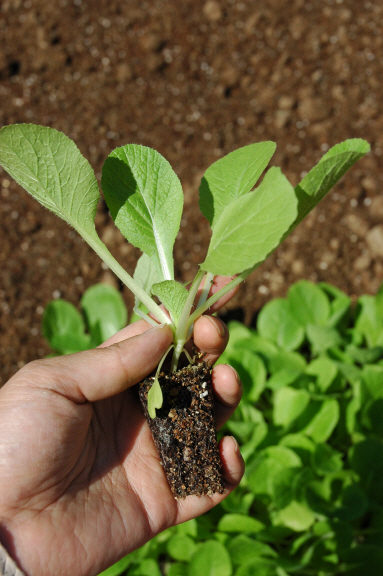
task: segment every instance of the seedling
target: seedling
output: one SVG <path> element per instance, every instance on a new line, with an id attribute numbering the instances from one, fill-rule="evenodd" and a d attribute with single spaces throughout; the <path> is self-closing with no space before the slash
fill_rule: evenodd
<path id="1" fill-rule="evenodd" d="M 370 150 L 368 143 L 360 139 L 348 140 L 331 148 L 295 189 L 277 167 L 270 168 L 259 185 L 254 188 L 276 149 L 274 142 L 262 142 L 243 147 L 218 160 L 206 170 L 200 186 L 200 208 L 213 230 L 207 254 L 188 290 L 174 279 L 173 247 L 181 220 L 183 197 L 180 181 L 167 161 L 156 151 L 141 145 L 129 144 L 115 149 L 106 160 L 103 167 L 101 183 L 106 202 L 115 223 L 127 240 L 143 252 L 132 278 L 112 256 L 97 234 L 94 221 L 100 196 L 97 180 L 90 165 L 70 139 L 54 129 L 28 124 L 5 126 L 0 132 L 0 165 L 38 201 L 70 224 L 135 295 L 135 312 L 151 324 L 166 323 L 173 328 L 171 372 L 177 372 L 180 357 L 192 333 L 194 321 L 217 301 L 250 275 L 300 222 L 352 165 Z M 161 388 L 157 375 L 148 395 L 148 410 L 153 419 L 163 402 Z M 235 276 L 224 288 L 209 297 L 209 292 L 214 275 Z M 202 292 L 194 310 L 196 295 L 202 283 Z M 156 298 L 164 305 L 171 317 L 160 306 Z"/>

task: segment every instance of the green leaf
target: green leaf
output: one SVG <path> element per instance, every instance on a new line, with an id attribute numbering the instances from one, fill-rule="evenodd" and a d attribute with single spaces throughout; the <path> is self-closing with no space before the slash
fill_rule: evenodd
<path id="1" fill-rule="evenodd" d="M 368 500 L 366 495 L 359 485 L 359 484 L 354 483 L 342 489 L 340 504 L 336 511 L 335 516 L 341 520 L 348 521 L 353 521 L 365 514 L 368 508 Z"/>
<path id="2" fill-rule="evenodd" d="M 167 542 L 167 550 L 170 556 L 175 560 L 189 562 L 196 549 L 196 545 L 194 541 L 189 536 L 182 534 L 176 534 Z"/>
<path id="3" fill-rule="evenodd" d="M 357 363 L 361 365 L 366 364 L 374 364 L 383 358 L 383 346 L 376 346 L 372 348 L 368 349 L 364 348 L 359 348 L 352 344 L 351 344 L 346 347 L 346 351 L 355 361 Z"/>
<path id="4" fill-rule="evenodd" d="M 342 458 L 342 454 L 331 447 L 327 444 L 318 444 L 312 456 L 312 462 L 313 466 L 317 473 L 321 475 L 339 471 L 342 470 L 343 465 Z"/>
<path id="5" fill-rule="evenodd" d="M 296 188 L 296 192 L 298 200 L 298 215 L 293 225 L 295 227 L 326 194 L 355 162 L 369 152 L 370 148 L 369 144 L 365 141 L 361 139 L 349 139 L 333 147 L 327 152 L 316 166 L 307 174 Z"/>
<path id="6" fill-rule="evenodd" d="M 383 398 L 383 366 L 375 365 L 365 365 L 362 370 L 363 390 L 367 391 L 369 396 L 374 399 Z"/>
<path id="7" fill-rule="evenodd" d="M 333 383 L 336 378 L 338 374 L 338 369 L 336 364 L 330 359 L 325 357 L 321 357 L 314 360 L 309 364 L 306 370 L 307 374 L 315 376 L 318 389 L 323 393 L 327 392 Z"/>
<path id="8" fill-rule="evenodd" d="M 116 289 L 109 285 L 100 283 L 93 286 L 86 290 L 81 300 L 81 306 L 84 311 L 92 337 L 92 342 L 93 346 L 97 346 L 112 336 L 126 325 L 127 321 L 127 310 L 123 299 L 120 293 Z"/>
<path id="9" fill-rule="evenodd" d="M 68 354 L 81 351 L 86 350 L 90 347 L 90 336 L 85 333 L 85 325 L 82 317 L 75 307 L 69 302 L 59 299 L 50 302 L 44 312 L 42 324 L 44 337 L 46 338 L 53 350 L 62 354 Z"/>
<path id="10" fill-rule="evenodd" d="M 383 503 L 383 487 L 382 483 L 383 471 L 383 445 L 381 441 L 374 438 L 369 438 L 352 446 L 349 453 L 349 460 L 352 467 L 359 476 L 361 488 L 365 490 L 370 499 L 382 505 Z"/>
<path id="11" fill-rule="evenodd" d="M 325 326 L 310 324 L 308 324 L 306 328 L 307 337 L 310 342 L 314 354 L 319 354 L 331 348 L 342 344 L 342 339 L 340 335 L 336 329 L 329 326 Z"/>
<path id="12" fill-rule="evenodd" d="M 289 289 L 287 298 L 291 312 L 297 322 L 299 322 L 305 329 L 309 324 L 320 325 L 325 325 L 330 315 L 330 306 L 329 301 L 325 293 L 317 286 L 310 282 L 305 280 L 301 280 L 293 285 Z"/>
<path id="13" fill-rule="evenodd" d="M 230 557 L 224 545 L 215 540 L 207 540 L 198 547 L 191 560 L 189 565 L 188 576 L 232 576 L 232 566 Z"/>
<path id="14" fill-rule="evenodd" d="M 176 562 L 172 564 L 171 564 L 167 573 L 167 576 L 188 576 L 188 565 L 182 562 Z"/>
<path id="15" fill-rule="evenodd" d="M 186 288 L 179 283 L 173 280 L 168 280 L 160 283 L 153 284 L 152 289 L 152 294 L 157 296 L 161 301 L 169 312 L 172 320 L 175 325 L 177 325 L 188 296 L 188 292 Z"/>
<path id="16" fill-rule="evenodd" d="M 163 397 L 162 390 L 157 377 L 156 377 L 148 393 L 147 402 L 149 416 L 153 419 L 156 417 L 156 409 L 161 409 L 163 402 Z"/>
<path id="17" fill-rule="evenodd" d="M 30 124 L 18 124 L 10 126 L 5 126 L 0 131 L 0 163 L 3 167 L 20 185 L 43 205 L 70 224 L 86 239 L 86 235 L 98 238 L 95 228 L 94 221 L 97 205 L 100 198 L 97 180 L 89 163 L 82 155 L 74 142 L 63 134 L 54 129 Z"/>
<path id="18" fill-rule="evenodd" d="M 136 566 L 129 570 L 129 576 L 163 576 L 156 560 L 152 558 L 145 558 Z"/>
<path id="19" fill-rule="evenodd" d="M 358 309 L 357 318 L 355 322 L 355 331 L 359 332 L 365 339 L 369 348 L 382 344 L 383 344 L 383 322 L 380 316 L 375 297 L 369 295 L 365 295 L 358 298 L 357 309 Z"/>
<path id="20" fill-rule="evenodd" d="M 304 390 L 296 390 L 289 387 L 285 387 L 275 391 L 274 396 L 273 418 L 274 424 L 278 426 L 289 427 L 297 417 L 301 415 L 308 405 L 310 401 L 310 395 Z"/>
<path id="21" fill-rule="evenodd" d="M 256 558 L 258 559 L 251 560 L 245 563 L 239 567 L 234 576 L 287 576 L 285 572 L 281 572 L 279 567 L 277 569 L 275 562 L 261 558 Z"/>
<path id="22" fill-rule="evenodd" d="M 143 253 L 137 262 L 133 277 L 136 282 L 140 285 L 147 294 L 150 294 L 153 284 L 160 282 L 160 277 L 156 267 L 151 260 L 147 254 Z M 140 301 L 135 294 L 135 310 L 140 306 Z"/>
<path id="23" fill-rule="evenodd" d="M 282 472 L 282 470 L 288 467 L 292 468 L 296 468 L 302 465 L 300 458 L 293 450 L 283 446 L 270 446 L 260 452 L 252 463 L 248 465 L 246 473 L 249 488 L 254 494 L 267 495 L 273 494 L 273 478 Z"/>
<path id="24" fill-rule="evenodd" d="M 273 341 L 280 347 L 289 351 L 297 349 L 302 343 L 304 339 L 304 329 L 295 319 L 291 312 L 291 308 L 286 300 L 281 298 L 276 298 L 265 305 L 260 312 L 257 321 L 257 329 L 260 335 Z"/>
<path id="25" fill-rule="evenodd" d="M 307 437 L 302 434 L 289 434 L 282 437 L 280 441 L 280 446 L 285 446 L 294 450 L 297 454 L 301 460 L 304 465 L 311 465 L 311 458 L 316 446 L 314 442 Z"/>
<path id="26" fill-rule="evenodd" d="M 236 352 L 235 356 L 228 356 L 227 361 L 238 373 L 244 388 L 244 399 L 250 402 L 256 402 L 264 389 L 266 381 L 267 372 L 264 364 L 260 357 L 247 349 L 242 349 L 234 352 Z"/>
<path id="27" fill-rule="evenodd" d="M 218 524 L 218 530 L 222 532 L 233 533 L 255 534 L 261 531 L 265 528 L 264 524 L 255 518 L 246 515 L 233 513 L 224 515 L 220 520 Z"/>
<path id="28" fill-rule="evenodd" d="M 269 162 L 276 149 L 276 143 L 269 141 L 249 145 L 238 149 L 237 149 L 214 163 L 207 169 L 201 181 L 199 206 L 202 212 L 208 220 L 212 228 L 218 220 L 223 211 L 233 200 L 249 192 L 254 186 Z"/>
<path id="29" fill-rule="evenodd" d="M 330 437 L 338 422 L 340 414 L 339 404 L 337 400 L 333 398 L 329 398 L 322 403 L 319 410 L 315 415 L 307 426 L 303 431 L 317 443 L 324 442 Z"/>
<path id="30" fill-rule="evenodd" d="M 127 240 L 147 254 L 154 261 L 161 280 L 174 280 L 173 261 L 173 245 L 179 228 L 183 204 L 183 194 L 181 185 L 178 178 L 167 161 L 156 151 L 144 146 L 133 144 L 129 144 L 115 149 L 107 158 L 103 167 L 102 176 L 102 187 L 108 207 L 115 223 Z"/>
<path id="31" fill-rule="evenodd" d="M 277 553 L 272 548 L 266 544 L 253 539 L 243 534 L 241 534 L 231 539 L 227 546 L 232 562 L 236 566 L 247 563 L 248 561 L 253 560 L 261 556 L 264 556 L 273 558 L 277 557 Z"/>
<path id="32" fill-rule="evenodd" d="M 273 356 L 269 361 L 269 371 L 273 374 L 283 370 L 284 371 L 288 370 L 296 374 L 304 372 L 306 368 L 306 362 L 304 357 L 298 353 L 294 352 L 280 351 L 273 355 Z"/>
<path id="33" fill-rule="evenodd" d="M 283 525 L 295 531 L 299 532 L 308 530 L 315 522 L 315 515 L 308 507 L 301 503 L 293 500 L 287 507 L 277 513 L 274 523 Z"/>
<path id="34" fill-rule="evenodd" d="M 125 573 L 127 569 L 133 562 L 133 558 L 131 558 L 131 555 L 127 555 L 119 561 L 98 575 L 101 576 L 119 576 Z"/>
<path id="35" fill-rule="evenodd" d="M 265 176 L 261 184 L 255 191 L 239 197 L 230 204 L 222 213 L 214 228 L 206 259 L 201 268 L 206 271 L 216 274 L 229 276 L 259 265 L 280 243 L 284 234 L 296 216 L 296 200 L 294 190 L 279 168 L 271 168 Z"/>

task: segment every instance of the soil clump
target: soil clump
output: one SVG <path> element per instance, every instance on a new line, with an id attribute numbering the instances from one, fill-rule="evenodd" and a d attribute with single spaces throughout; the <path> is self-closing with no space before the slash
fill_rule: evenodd
<path id="1" fill-rule="evenodd" d="M 211 367 L 206 363 L 186 367 L 172 374 L 160 373 L 159 380 L 164 397 L 163 405 L 153 420 L 149 415 L 147 408 L 147 396 L 155 377 L 147 378 L 139 387 L 140 400 L 146 417 L 170 487 L 176 499 L 180 499 L 190 495 L 211 495 L 217 492 L 222 494 L 225 490 L 217 442 L 211 374 Z"/>

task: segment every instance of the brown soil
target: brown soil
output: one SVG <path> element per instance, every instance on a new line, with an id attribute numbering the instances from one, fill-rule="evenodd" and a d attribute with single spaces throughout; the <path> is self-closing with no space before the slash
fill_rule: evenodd
<path id="1" fill-rule="evenodd" d="M 160 373 L 159 380 L 163 395 L 163 407 L 156 411 L 156 418 L 152 419 L 147 411 L 147 396 L 155 378 L 146 379 L 140 386 L 140 399 L 170 487 L 176 499 L 183 498 L 190 495 L 210 495 L 224 492 L 224 482 L 222 476 L 221 465 L 216 436 L 213 395 L 211 377 L 211 367 L 205 363 L 184 368 L 171 375 Z"/>
<path id="2" fill-rule="evenodd" d="M 185 187 L 185 210 L 175 253 L 177 278 L 189 281 L 206 251 L 210 231 L 197 208 L 197 191 L 202 173 L 213 161 L 237 147 L 264 139 L 276 140 L 278 148 L 272 163 L 281 166 L 294 185 L 330 146 L 348 137 L 365 137 L 372 145 L 372 154 L 362 160 L 255 275 L 247 281 L 229 307 L 246 309 L 246 322 L 271 297 L 285 294 L 290 284 L 301 278 L 330 281 L 350 294 L 374 293 L 383 279 L 383 198 L 379 195 L 382 184 L 383 116 L 382 3 L 357 0 L 219 0 L 152 0 L 54 0 L 3 0 L 0 5 L 0 124 L 31 122 L 55 127 L 73 138 L 99 175 L 104 159 L 114 147 L 133 141 L 156 148 L 170 161 Z M 40 330 L 42 310 L 51 298 L 63 297 L 77 304 L 84 289 L 97 281 L 117 282 L 89 247 L 65 224 L 37 204 L 2 172 L 0 176 L 0 364 L 3 383 L 23 364 L 49 352 Z M 130 272 L 139 253 L 125 242 L 112 223 L 101 201 L 96 223 L 103 240 Z M 131 306 L 131 296 L 124 290 L 127 303 Z"/>

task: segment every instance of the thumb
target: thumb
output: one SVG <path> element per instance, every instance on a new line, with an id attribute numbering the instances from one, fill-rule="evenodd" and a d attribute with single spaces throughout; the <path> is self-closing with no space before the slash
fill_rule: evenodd
<path id="1" fill-rule="evenodd" d="M 105 399 L 121 392 L 145 378 L 156 367 L 172 341 L 172 329 L 166 325 L 162 325 L 107 347 L 99 348 L 64 356 L 37 361 L 25 366 L 16 376 L 21 376 L 24 371 L 24 385 L 33 386 L 50 389 L 68 398 L 77 403 L 92 402 Z"/>

